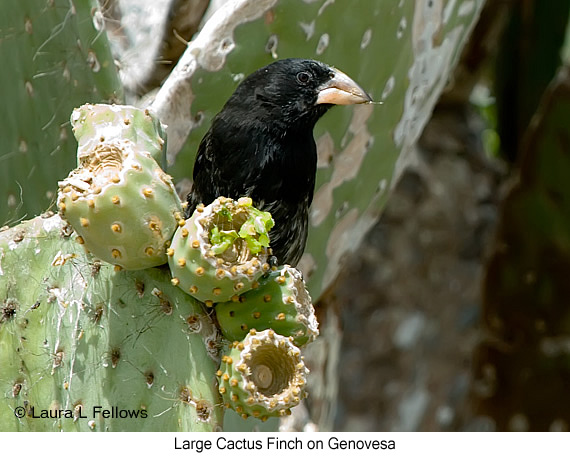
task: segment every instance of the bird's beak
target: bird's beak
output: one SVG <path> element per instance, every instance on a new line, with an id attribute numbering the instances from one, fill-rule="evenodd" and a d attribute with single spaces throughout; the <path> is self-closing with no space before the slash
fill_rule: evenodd
<path id="1" fill-rule="evenodd" d="M 327 104 L 344 105 L 368 103 L 372 102 L 371 97 L 354 81 L 344 73 L 336 69 L 332 69 L 333 77 L 318 88 L 318 95 L 316 104 Z"/>

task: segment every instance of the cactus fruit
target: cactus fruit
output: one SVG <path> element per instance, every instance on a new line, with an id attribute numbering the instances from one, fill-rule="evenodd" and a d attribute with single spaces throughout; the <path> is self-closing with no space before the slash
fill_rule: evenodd
<path id="1" fill-rule="evenodd" d="M 279 334 L 293 337 L 293 343 L 299 347 L 314 340 L 318 333 L 318 324 L 310 297 L 300 272 L 292 267 L 285 265 L 269 273 L 268 277 L 261 280 L 259 288 L 250 291 L 242 295 L 236 300 L 217 304 L 216 309 L 217 319 L 222 332 L 229 341 L 242 340 L 250 329 L 261 331 L 267 329 L 272 329 Z"/>
<path id="2" fill-rule="evenodd" d="M 151 154 L 157 156 L 162 142 L 151 116 L 134 108 L 118 106 L 88 105 L 74 111 L 72 118 L 75 134 L 79 143 L 78 152 L 79 167 L 71 172 L 68 177 L 59 183 L 58 206 L 61 214 L 80 236 L 78 240 L 98 258 L 129 270 L 142 269 L 167 263 L 166 248 L 182 217 L 182 205 L 176 193 L 171 177 L 162 170 Z"/>
<path id="3" fill-rule="evenodd" d="M 276 334 L 272 329 L 259 332 L 251 330 L 241 342 L 233 342 L 222 357 L 220 368 L 217 372 L 219 387 L 225 406 L 234 410 L 245 419 L 251 416 L 264 420 L 272 416 L 283 416 L 289 414 L 290 408 L 298 404 L 306 396 L 305 388 L 308 371 L 302 359 L 300 350 L 292 343 L 291 338 Z"/>
<path id="4" fill-rule="evenodd" d="M 224 197 L 220 197 L 208 206 L 199 205 L 192 216 L 176 231 L 170 247 L 167 252 L 169 265 L 173 276 L 172 282 L 194 297 L 210 306 L 214 303 L 227 301 L 259 285 L 258 281 L 262 274 L 270 269 L 267 260 L 270 252 L 268 232 L 274 224 L 269 213 L 260 211 L 252 206 L 251 198 L 241 198 L 237 201 Z"/>

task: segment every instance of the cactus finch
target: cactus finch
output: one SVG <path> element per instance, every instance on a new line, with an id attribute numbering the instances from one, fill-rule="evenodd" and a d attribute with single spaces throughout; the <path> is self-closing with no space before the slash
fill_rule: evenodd
<path id="1" fill-rule="evenodd" d="M 210 204 L 218 195 L 235 199 L 248 195 L 258 208 L 271 213 L 275 221 L 275 226 L 270 233 L 271 248 L 278 263 L 296 266 L 304 250 L 308 232 L 308 212 L 313 196 L 316 175 L 317 153 L 313 133 L 314 126 L 320 117 L 334 105 L 368 103 L 372 99 L 350 78 L 338 70 L 313 60 L 286 59 L 277 61 L 256 71 L 242 81 L 219 113 L 214 117 L 211 127 L 202 140 L 198 150 L 193 172 L 193 187 L 187 198 L 189 204 L 187 212 L 189 217 L 199 203 Z"/>

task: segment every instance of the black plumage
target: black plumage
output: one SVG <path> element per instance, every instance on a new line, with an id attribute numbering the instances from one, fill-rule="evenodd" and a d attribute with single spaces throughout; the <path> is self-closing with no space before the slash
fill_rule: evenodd
<path id="1" fill-rule="evenodd" d="M 251 74 L 238 86 L 221 111 L 215 117 L 209 130 L 201 141 L 193 171 L 193 186 L 188 198 L 187 215 L 191 215 L 198 203 L 210 204 L 218 195 L 236 199 L 243 196 L 250 196 L 257 208 L 271 212 L 276 226 L 270 231 L 270 244 L 279 264 L 296 265 L 304 251 L 308 230 L 308 213 L 314 191 L 317 159 L 316 146 L 313 136 L 313 128 L 318 119 L 334 104 L 349 104 L 369 102 L 370 98 L 355 82 L 339 71 L 317 61 L 297 59 L 287 59 L 277 61 Z"/>

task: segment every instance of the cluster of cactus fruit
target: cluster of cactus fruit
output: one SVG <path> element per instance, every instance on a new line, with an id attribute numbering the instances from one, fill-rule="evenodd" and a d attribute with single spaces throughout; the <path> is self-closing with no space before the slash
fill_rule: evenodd
<path id="1" fill-rule="evenodd" d="M 177 195 L 171 179 L 158 165 L 165 142 L 160 124 L 150 112 L 124 106 L 85 105 L 72 113 L 72 127 L 78 143 L 78 167 L 59 183 L 58 204 L 60 214 L 77 233 L 77 240 L 90 253 L 101 260 L 115 265 L 116 270 L 145 269 L 169 263 L 173 284 L 208 307 L 214 307 L 217 322 L 226 342 L 217 376 L 224 405 L 235 410 L 244 418 L 251 416 L 264 420 L 271 416 L 283 416 L 304 398 L 307 371 L 299 348 L 311 341 L 318 335 L 318 326 L 311 300 L 300 272 L 288 265 L 270 266 L 270 231 L 274 223 L 269 213 L 256 209 L 250 198 L 233 199 L 220 197 L 207 206 L 199 205 L 190 218 L 183 218 L 184 206 Z"/>

